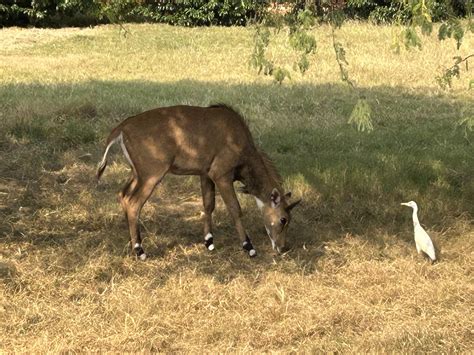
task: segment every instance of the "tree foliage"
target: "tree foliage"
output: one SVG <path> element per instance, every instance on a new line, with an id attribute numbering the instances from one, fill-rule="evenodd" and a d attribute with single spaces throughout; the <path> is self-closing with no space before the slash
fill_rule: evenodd
<path id="1" fill-rule="evenodd" d="M 220 25 L 245 25 L 250 21 L 255 23 L 254 47 L 249 63 L 260 74 L 271 75 L 276 83 L 282 84 L 285 79 L 291 79 L 291 71 L 276 64 L 266 56 L 267 49 L 271 42 L 272 36 L 271 27 L 278 31 L 285 27 L 289 37 L 289 45 L 298 55 L 292 66 L 293 70 L 303 75 L 310 69 L 317 46 L 317 41 L 311 30 L 321 22 L 330 23 L 332 45 L 342 81 L 358 94 L 358 98 L 349 120 L 358 130 L 369 132 L 373 129 L 370 106 L 365 98 L 360 94 L 356 83 L 350 76 L 346 50 L 337 37 L 337 31 L 348 18 L 363 18 L 378 23 L 393 23 L 400 28 L 393 38 L 392 47 L 395 53 L 414 48 L 421 50 L 423 44 L 422 35 L 430 35 L 433 31 L 433 22 L 437 21 L 441 22 L 437 33 L 439 41 L 453 39 L 458 50 L 462 46 L 464 35 L 474 32 L 474 22 L 472 18 L 472 1 L 458 0 L 254 0 L 47 0 L 3 0 L 0 6 L 0 26 L 17 25 L 49 26 L 53 27 L 105 23 L 117 23 L 127 33 L 126 29 L 122 26 L 122 22 L 160 22 L 185 26 Z M 437 75 L 436 80 L 441 88 L 447 89 L 451 88 L 453 80 L 469 69 L 469 61 L 474 54 L 463 57 L 457 55 L 453 56 L 454 64 Z M 470 80 L 469 87 L 474 87 L 474 81 Z M 461 21 L 460 17 L 466 17 L 468 20 Z"/>
<path id="2" fill-rule="evenodd" d="M 300 57 L 293 65 L 293 69 L 303 74 L 310 68 L 311 56 L 316 50 L 316 39 L 310 30 L 322 22 L 330 24 L 332 45 L 342 81 L 357 93 L 358 98 L 347 123 L 355 125 L 358 130 L 369 132 L 373 130 L 373 125 L 371 119 L 371 108 L 365 97 L 360 94 L 355 81 L 350 78 L 346 49 L 337 38 L 337 31 L 350 16 L 355 17 L 355 9 L 367 9 L 382 3 L 390 14 L 390 22 L 394 22 L 400 29 L 393 38 L 392 47 L 395 53 L 400 53 L 401 49 L 409 50 L 413 48 L 422 49 L 422 36 L 430 35 L 433 31 L 433 18 L 441 22 L 438 32 L 439 40 L 454 39 L 458 51 L 467 31 L 474 32 L 474 27 L 472 19 L 472 4 L 464 3 L 462 7 L 456 0 L 297 0 L 279 2 L 291 6 L 289 10 L 271 13 L 269 17 L 263 19 L 257 28 L 255 45 L 250 64 L 266 75 L 272 75 L 280 85 L 285 78 L 290 78 L 290 72 L 276 65 L 265 56 L 266 50 L 271 41 L 271 33 L 267 27 L 272 25 L 279 30 L 285 26 L 289 29 L 289 44 L 296 51 L 300 53 Z M 441 88 L 446 89 L 451 87 L 453 78 L 460 78 L 462 68 L 469 69 L 468 62 L 474 54 L 465 57 L 455 56 L 453 66 L 445 69 L 436 79 Z M 381 10 L 375 8 L 368 13 L 367 17 L 379 16 Z M 459 15 L 467 15 L 467 21 L 461 21 Z M 472 79 L 469 86 L 474 86 Z M 374 16 L 373 11 L 379 11 Z"/>
<path id="3" fill-rule="evenodd" d="M 266 8 L 268 1 L 250 0 L 212 0 L 208 1 L 202 0 L 3 0 L 0 5 L 0 26 L 8 26 L 15 25 L 24 26 L 28 25 L 57 27 L 64 26 L 81 26 L 112 22 L 161 22 L 176 25 L 187 26 L 228 25 L 245 25 L 248 20 L 259 16 Z"/>

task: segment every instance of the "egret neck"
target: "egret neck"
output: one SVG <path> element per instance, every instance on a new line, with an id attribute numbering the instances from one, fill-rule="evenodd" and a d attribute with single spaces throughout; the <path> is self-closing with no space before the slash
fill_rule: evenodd
<path id="1" fill-rule="evenodd" d="M 416 207 L 414 207 L 413 210 L 412 218 L 413 220 L 414 226 L 420 225 L 419 218 L 418 220 L 417 212 L 418 208 Z"/>

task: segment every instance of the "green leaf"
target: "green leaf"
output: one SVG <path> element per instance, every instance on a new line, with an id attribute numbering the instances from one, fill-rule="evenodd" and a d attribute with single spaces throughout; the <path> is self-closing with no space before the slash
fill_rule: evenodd
<path id="1" fill-rule="evenodd" d="M 457 47 L 457 49 L 459 49 L 462 43 L 462 40 L 464 36 L 464 31 L 460 23 L 458 21 L 455 26 L 453 32 L 453 37 L 456 41 Z"/>
<path id="2" fill-rule="evenodd" d="M 329 21 L 333 27 L 340 28 L 344 22 L 346 17 L 343 11 L 341 10 L 334 10 L 329 13 Z"/>
<path id="3" fill-rule="evenodd" d="M 294 68 L 295 70 L 299 70 L 302 75 L 306 74 L 305 73 L 308 69 L 310 64 L 306 54 L 304 52 L 297 63 L 295 63 Z"/>
<path id="4" fill-rule="evenodd" d="M 365 132 L 369 133 L 373 130 L 373 126 L 371 118 L 371 108 L 367 100 L 362 98 L 359 98 L 351 113 L 348 123 L 356 126 L 356 127 L 359 132 Z"/>
<path id="5" fill-rule="evenodd" d="M 345 50 L 341 43 L 337 42 L 335 44 L 334 42 L 334 47 L 336 55 L 337 60 L 342 62 L 348 65 L 349 63 L 347 62 L 345 54 L 346 54 Z"/>
<path id="6" fill-rule="evenodd" d="M 290 45 L 295 49 L 299 51 L 302 51 L 307 54 L 314 53 L 316 49 L 316 41 L 314 37 L 301 30 L 297 30 L 291 34 L 290 37 Z"/>
<path id="7" fill-rule="evenodd" d="M 444 40 L 451 37 L 456 40 L 457 48 L 458 49 L 460 48 L 464 35 L 464 30 L 459 19 L 452 18 L 447 22 L 442 24 L 439 29 L 438 36 L 438 40 Z"/>
<path id="8" fill-rule="evenodd" d="M 428 21 L 423 21 L 421 25 L 421 30 L 423 35 L 427 35 L 431 34 L 432 30 L 433 30 L 433 26 L 432 22 Z"/>
<path id="9" fill-rule="evenodd" d="M 440 27 L 438 33 L 438 39 L 441 40 L 445 40 L 448 36 L 449 29 L 447 24 L 445 23 L 443 23 Z"/>
<path id="10" fill-rule="evenodd" d="M 287 78 L 291 79 L 291 77 L 290 72 L 286 69 L 279 67 L 278 67 L 273 70 L 273 75 L 274 79 L 277 83 L 281 85 L 281 84 L 285 78 Z"/>
<path id="11" fill-rule="evenodd" d="M 256 31 L 254 35 L 254 48 L 249 61 L 249 66 L 256 68 L 259 75 L 263 71 L 265 75 L 269 75 L 272 73 L 273 65 L 270 61 L 265 58 L 265 53 L 270 41 L 270 30 L 266 27 L 257 26 Z"/>
<path id="12" fill-rule="evenodd" d="M 308 29 L 313 26 L 314 26 L 315 22 L 315 18 L 310 10 L 306 9 L 302 11 L 299 11 L 297 17 L 298 22 L 302 25 L 304 29 Z"/>
<path id="13" fill-rule="evenodd" d="M 272 62 L 265 60 L 263 67 L 264 75 L 271 75 L 273 74 L 273 70 L 274 66 Z"/>
<path id="14" fill-rule="evenodd" d="M 416 47 L 421 50 L 422 44 L 421 46 L 421 41 L 416 31 L 413 27 L 409 27 L 405 29 L 404 34 L 404 41 L 405 47 L 408 51 L 411 47 Z"/>
<path id="15" fill-rule="evenodd" d="M 421 2 L 417 2 L 419 3 L 415 3 L 412 7 L 412 13 L 414 13 L 418 12 L 421 8 Z"/>

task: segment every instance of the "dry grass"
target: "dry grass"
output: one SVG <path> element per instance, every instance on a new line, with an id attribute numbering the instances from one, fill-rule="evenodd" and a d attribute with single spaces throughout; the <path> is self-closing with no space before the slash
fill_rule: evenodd
<path id="1" fill-rule="evenodd" d="M 243 28 L 202 28 L 192 29 L 145 25 L 129 26 L 133 36 L 122 38 L 114 26 L 77 30 L 34 30 L 4 29 L 0 31 L 0 275 L 0 352 L 121 351 L 202 352 L 336 351 L 353 352 L 473 352 L 473 245 L 474 157 L 471 138 L 454 126 L 472 106 L 472 93 L 465 91 L 466 80 L 456 81 L 452 92 L 441 93 L 432 78 L 439 66 L 450 63 L 455 44 L 426 38 L 423 52 L 392 55 L 389 50 L 391 29 L 353 23 L 338 34 L 347 45 L 351 73 L 373 105 L 376 129 L 371 135 L 360 135 L 345 123 L 356 96 L 339 82 L 326 27 L 317 30 L 318 48 L 315 65 L 308 75 L 278 87 L 247 69 L 251 30 Z M 206 105 L 212 102 L 228 102 L 247 116 L 256 139 L 279 165 L 287 187 L 305 201 L 295 212 L 290 232 L 295 248 L 283 257 L 273 255 L 253 200 L 241 196 L 247 226 L 260 255 L 251 260 L 239 248 L 232 224 L 220 199 L 215 214 L 217 251 L 209 254 L 202 245 L 201 203 L 197 180 L 192 177 L 168 177 L 143 210 L 142 223 L 148 260 L 142 263 L 128 256 L 127 231 L 115 194 L 128 176 L 128 168 L 120 156 L 106 171 L 102 184 L 97 187 L 93 177 L 105 135 L 114 124 L 129 115 L 153 107 L 181 103 Z M 399 206 L 399 202 L 414 199 L 421 205 L 420 218 L 440 249 L 440 261 L 433 266 L 415 253 L 409 210 Z M 271 53 L 292 57 L 279 38 Z M 474 48 L 472 36 L 465 39 L 463 51 Z"/>

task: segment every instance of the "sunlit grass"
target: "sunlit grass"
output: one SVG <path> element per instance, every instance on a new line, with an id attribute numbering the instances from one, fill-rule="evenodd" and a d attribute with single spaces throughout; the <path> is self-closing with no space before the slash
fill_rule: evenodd
<path id="1" fill-rule="evenodd" d="M 295 73 L 293 79 L 278 87 L 270 78 L 258 76 L 248 67 L 252 28 L 184 28 L 156 25 L 126 25 L 132 34 L 124 38 L 114 26 L 79 29 L 1 29 L 0 38 L 0 349 L 7 352 L 84 351 L 151 351 L 176 352 L 349 351 L 354 352 L 473 351 L 472 297 L 474 169 L 472 138 L 456 125 L 473 104 L 472 92 L 467 91 L 468 71 L 448 93 L 438 89 L 434 77 L 442 66 L 449 65 L 456 51 L 454 42 L 438 42 L 434 35 L 423 39 L 423 50 L 392 54 L 390 48 L 392 28 L 350 23 L 336 33 L 346 47 L 350 74 L 372 107 L 374 130 L 371 134 L 358 133 L 347 121 L 358 96 L 340 81 L 327 26 L 316 30 L 318 49 L 309 72 L 303 77 Z M 120 156 L 108 168 L 99 187 L 93 178 L 106 136 L 112 127 L 126 117 L 153 107 L 177 104 L 207 105 L 218 101 L 232 105 L 246 117 L 257 143 L 274 159 L 294 197 L 303 197 L 303 204 L 296 209 L 290 231 L 294 249 L 285 257 L 274 257 L 252 198 L 240 196 L 246 225 L 260 254 L 251 261 L 240 249 L 233 225 L 219 197 L 215 216 L 216 252 L 208 253 L 201 244 L 202 232 L 199 180 L 194 177 L 167 177 L 141 213 L 145 248 L 150 257 L 144 264 L 128 257 L 128 232 L 116 195 L 130 171 Z M 414 198 L 420 206 L 420 219 L 440 250 L 440 262 L 432 266 L 416 253 L 409 210 L 399 205 Z M 268 52 L 278 63 L 291 67 L 294 54 L 285 45 L 285 33 L 279 33 Z M 472 36 L 466 35 L 460 56 L 474 47 Z"/>

